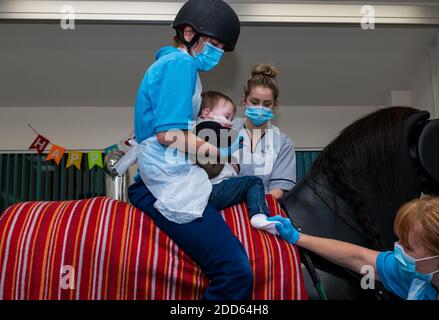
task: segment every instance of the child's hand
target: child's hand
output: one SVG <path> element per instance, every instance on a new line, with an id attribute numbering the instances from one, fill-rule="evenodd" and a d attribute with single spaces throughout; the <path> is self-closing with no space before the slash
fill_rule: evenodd
<path id="1" fill-rule="evenodd" d="M 269 221 L 277 221 L 281 223 L 276 224 L 277 231 L 279 232 L 280 237 L 286 240 L 292 244 L 296 244 L 296 243 L 300 237 L 300 234 L 297 229 L 293 226 L 291 221 L 289 218 L 285 218 L 279 215 L 275 216 L 269 217 L 266 219 Z"/>
<path id="2" fill-rule="evenodd" d="M 232 163 L 231 165 L 237 174 L 239 173 L 240 169 L 240 168 L 239 164 Z"/>

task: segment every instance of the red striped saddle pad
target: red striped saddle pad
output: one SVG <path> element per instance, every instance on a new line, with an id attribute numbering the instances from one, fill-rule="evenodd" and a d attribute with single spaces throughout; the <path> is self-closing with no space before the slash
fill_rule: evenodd
<path id="1" fill-rule="evenodd" d="M 209 282 L 199 268 L 168 236 L 161 232 L 147 215 L 128 204 L 104 197 L 97 197 L 92 199 L 57 202 L 28 202 L 15 204 L 5 210 L 0 217 L 0 299 L 199 299 Z M 253 299 L 306 299 L 298 253 L 296 248 L 278 237 L 250 228 L 246 205 L 242 204 L 226 209 L 220 213 L 234 233 L 244 246 L 250 259 L 254 274 Z M 273 197 L 267 196 L 271 213 L 280 213 L 281 209 Z"/>

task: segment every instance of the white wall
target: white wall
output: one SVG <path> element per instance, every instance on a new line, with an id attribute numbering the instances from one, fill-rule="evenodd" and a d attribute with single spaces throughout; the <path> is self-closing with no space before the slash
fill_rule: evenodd
<path id="1" fill-rule="evenodd" d="M 341 130 L 354 121 L 366 114 L 375 111 L 379 107 L 365 106 L 363 107 L 359 106 L 355 107 L 347 106 L 325 106 L 321 107 L 315 106 L 308 106 L 304 107 L 280 107 L 277 113 L 277 118 L 274 122 L 292 139 L 297 149 L 320 149 L 325 147 Z"/>
<path id="2" fill-rule="evenodd" d="M 411 90 L 411 98 L 413 107 L 422 108 L 428 111 L 433 115 L 434 113 L 433 87 L 432 84 L 432 76 L 430 66 L 430 58 L 426 57 L 424 62 L 421 67 L 414 81 L 413 86 Z"/>
<path id="3" fill-rule="evenodd" d="M 27 126 L 28 122 L 54 143 L 69 149 L 101 149 L 118 142 L 133 130 L 133 107 L 136 91 L 144 71 L 153 59 L 154 51 L 173 35 L 168 26 L 156 25 L 82 25 L 72 32 L 60 31 L 56 25 L 38 24 L 0 24 L 0 118 L 0 152 L 9 150 L 26 151 L 36 136 Z M 298 149 L 321 149 L 342 129 L 356 119 L 386 104 L 386 96 L 392 96 L 392 91 L 402 93 L 405 100 L 410 100 L 413 106 L 424 108 L 439 115 L 439 105 L 435 102 L 428 48 L 432 49 L 437 30 L 385 28 L 366 33 L 357 28 L 310 28 L 277 25 L 273 26 L 244 26 L 238 51 L 225 57 L 222 68 L 202 76 L 205 90 L 222 90 L 236 100 L 242 95 L 242 87 L 253 64 L 257 62 L 274 62 L 280 70 L 280 104 L 275 122 L 291 137 Z M 439 49 L 430 54 L 439 66 Z M 410 98 L 405 94 L 404 90 L 410 90 Z M 281 42 L 277 39 L 289 39 Z"/>
<path id="4" fill-rule="evenodd" d="M 103 149 L 119 141 L 129 135 L 132 129 L 133 113 L 133 109 L 124 107 L 120 108 L 114 107 L 107 108 L 103 107 L 14 107 L 10 108 L 0 108 L 0 151 L 16 150 L 21 151 L 27 150 L 37 135 L 26 125 L 29 123 L 39 132 L 53 143 L 68 149 L 78 149 L 82 150 L 97 149 Z"/>
<path id="5" fill-rule="evenodd" d="M 243 26 L 236 52 L 225 54 L 220 66 L 211 72 L 201 74 L 204 90 L 221 90 L 236 100 L 240 98 L 253 65 L 259 62 L 273 63 L 279 68 L 280 104 L 288 106 L 354 106 L 385 105 L 390 90 L 409 90 L 416 74 L 425 58 L 437 31 L 423 28 L 381 28 L 367 33 L 358 27 L 306 27 L 290 25 L 283 25 L 263 26 Z M 55 24 L 30 24 L 0 24 L 0 107 L 65 107 L 84 106 L 107 107 L 130 107 L 134 105 L 137 89 L 145 71 L 152 62 L 157 49 L 168 43 L 173 35 L 172 29 L 167 25 L 78 25 L 76 30 L 64 31 Z"/>
<path id="6" fill-rule="evenodd" d="M 27 126 L 28 122 L 38 131 L 52 142 L 68 149 L 79 149 L 83 150 L 96 149 L 101 149 L 118 142 L 133 130 L 133 108 L 125 107 L 15 107 L 11 108 L 0 108 L 0 151 L 26 151 L 37 135 Z M 308 106 L 304 107 L 292 107 L 280 106 L 276 114 L 275 124 L 279 125 L 284 132 L 290 136 L 298 149 L 321 149 L 342 129 L 356 119 L 369 112 L 376 110 L 376 107 L 331 107 L 327 106 L 317 107 Z"/>
<path id="7" fill-rule="evenodd" d="M 421 66 L 418 73 L 415 78 L 411 90 L 412 105 L 415 107 L 424 109 L 430 112 L 433 118 L 439 118 L 439 33 L 437 33 L 436 40 L 432 45 L 429 51 L 426 55 L 424 61 Z"/>

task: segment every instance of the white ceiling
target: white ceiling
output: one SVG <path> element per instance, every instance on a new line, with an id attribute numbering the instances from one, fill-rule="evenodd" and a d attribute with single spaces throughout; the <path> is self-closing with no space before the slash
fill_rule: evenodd
<path id="1" fill-rule="evenodd" d="M 317 1 L 319 0 L 276 0 L 272 1 L 262 0 L 225 0 L 225 2 L 230 3 L 347 3 L 351 2 L 356 3 L 360 2 L 363 3 L 377 3 L 375 4 L 383 3 L 387 3 L 396 4 L 400 3 L 407 4 L 405 3 L 420 4 L 425 3 L 430 4 L 439 3 L 439 0 L 417 0 L 419 1 L 413 0 L 343 0 L 335 1 L 323 0 Z M 187 2 L 182 0 L 118 0 L 121 1 L 144 2 Z M 75 0 L 78 1 L 109 1 L 107 0 Z M 58 1 L 56 0 L 48 0 L 51 1 Z"/>
<path id="2" fill-rule="evenodd" d="M 247 26 L 243 26 L 236 52 L 225 56 L 219 67 L 212 72 L 203 76 L 204 88 L 224 91 L 237 100 L 241 97 L 243 85 L 253 64 L 259 62 L 273 62 L 280 70 L 281 104 L 290 106 L 325 105 L 385 105 L 390 90 L 406 90 L 411 88 L 414 78 L 424 62 L 433 43 L 437 30 L 422 28 L 385 28 L 366 31 L 352 27 Z M 35 106 L 133 106 L 138 86 L 145 70 L 153 61 L 155 50 L 168 43 L 173 34 L 168 25 L 77 25 L 76 30 L 64 31 L 56 24 L 10 24 L 2 23 L 0 29 L 0 107 Z"/>

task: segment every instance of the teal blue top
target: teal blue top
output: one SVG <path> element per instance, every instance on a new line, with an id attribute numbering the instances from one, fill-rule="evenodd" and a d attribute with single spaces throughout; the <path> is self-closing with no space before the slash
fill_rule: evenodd
<path id="1" fill-rule="evenodd" d="M 381 281 L 386 289 L 398 296 L 404 299 L 408 299 L 407 298 L 409 291 L 413 278 L 410 277 L 399 268 L 397 264 L 398 264 L 393 251 L 386 252 L 382 252 L 378 254 L 376 263 L 377 271 L 379 275 Z M 438 294 L 437 290 L 433 285 L 429 284 L 425 292 L 423 297 L 420 297 L 420 300 L 436 300 Z"/>
<path id="2" fill-rule="evenodd" d="M 139 144 L 146 139 L 160 132 L 175 129 L 187 130 L 189 122 L 193 119 L 192 97 L 195 91 L 197 77 L 198 73 L 192 57 L 188 54 L 174 47 L 167 46 L 160 49 L 156 54 L 156 60 L 147 70 L 142 81 L 137 95 L 134 116 L 134 127 L 136 139 Z"/>

